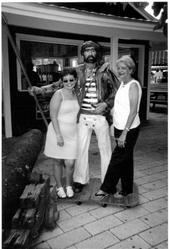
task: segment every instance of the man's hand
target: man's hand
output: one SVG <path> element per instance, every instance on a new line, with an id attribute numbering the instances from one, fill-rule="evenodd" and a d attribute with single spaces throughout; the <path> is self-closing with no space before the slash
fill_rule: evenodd
<path id="1" fill-rule="evenodd" d="M 95 108 L 95 113 L 99 114 L 103 113 L 103 112 L 107 106 L 108 105 L 104 102 L 100 103 L 99 102 L 96 106 L 95 104 L 96 110 Z"/>
<path id="2" fill-rule="evenodd" d="M 107 68 L 110 68 L 110 64 L 107 62 L 105 62 L 99 69 L 100 72 L 104 72 Z"/>
<path id="3" fill-rule="evenodd" d="M 34 94 L 38 95 L 36 94 L 42 94 L 43 90 L 42 91 L 41 87 L 32 86 L 31 89 L 29 86 L 28 91 L 31 96 L 33 96 Z"/>

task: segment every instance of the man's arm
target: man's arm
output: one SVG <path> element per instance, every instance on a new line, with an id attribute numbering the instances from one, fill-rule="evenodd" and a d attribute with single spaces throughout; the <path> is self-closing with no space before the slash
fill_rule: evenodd
<path id="1" fill-rule="evenodd" d="M 120 82 L 116 75 L 109 69 L 107 69 L 107 73 L 108 77 L 107 82 L 109 90 L 109 94 L 106 100 L 105 101 L 106 105 L 107 103 L 107 107 L 111 109 L 113 107 L 114 103 L 114 101 L 115 95 L 120 85 Z"/>
<path id="2" fill-rule="evenodd" d="M 45 86 L 38 87 L 34 86 L 28 89 L 28 90 L 30 94 L 31 95 L 36 94 L 40 94 L 44 96 L 50 94 L 54 93 L 57 89 L 61 88 L 61 85 L 62 81 L 60 80 L 51 84 L 49 84 Z"/>

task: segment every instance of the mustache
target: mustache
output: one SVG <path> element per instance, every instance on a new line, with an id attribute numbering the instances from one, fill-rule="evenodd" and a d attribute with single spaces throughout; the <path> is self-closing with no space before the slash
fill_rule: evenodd
<path id="1" fill-rule="evenodd" d="M 97 60 L 96 56 L 90 55 L 88 57 L 84 57 L 85 62 L 90 63 L 95 63 Z"/>
<path id="2" fill-rule="evenodd" d="M 92 55 L 90 55 L 86 58 L 88 59 L 92 59 L 90 58 L 94 59 L 96 58 Z"/>

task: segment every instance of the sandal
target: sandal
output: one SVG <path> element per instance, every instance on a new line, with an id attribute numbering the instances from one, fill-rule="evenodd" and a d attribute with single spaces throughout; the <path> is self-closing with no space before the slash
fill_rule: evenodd
<path id="1" fill-rule="evenodd" d="M 95 192 L 95 196 L 100 197 L 105 197 L 109 195 L 108 193 L 104 192 L 101 190 L 99 190 L 96 194 Z"/>
<path id="2" fill-rule="evenodd" d="M 63 199 L 66 198 L 66 194 L 63 188 L 64 187 L 60 187 L 56 189 L 57 191 L 57 193 L 58 197 Z"/>
<path id="3" fill-rule="evenodd" d="M 128 194 L 122 191 L 118 192 L 117 191 L 114 195 L 115 199 L 116 197 L 117 199 L 126 197 Z"/>
<path id="4" fill-rule="evenodd" d="M 66 189 L 66 194 L 68 198 L 72 198 L 74 196 L 74 192 L 71 186 L 67 186 Z"/>

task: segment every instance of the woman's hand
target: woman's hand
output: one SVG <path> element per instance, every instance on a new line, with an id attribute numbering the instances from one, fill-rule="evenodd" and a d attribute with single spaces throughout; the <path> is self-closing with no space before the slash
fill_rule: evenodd
<path id="1" fill-rule="evenodd" d="M 64 147 L 64 140 L 62 135 L 58 135 L 60 136 L 57 136 L 57 145 L 62 147 L 63 145 Z"/>
<path id="2" fill-rule="evenodd" d="M 118 144 L 118 147 L 120 147 L 124 148 L 125 147 L 126 141 L 127 131 L 125 130 L 123 130 L 122 134 L 120 136 L 117 140 Z"/>

